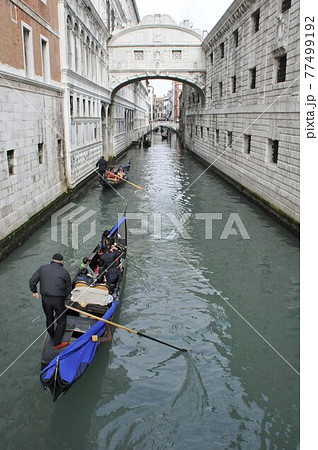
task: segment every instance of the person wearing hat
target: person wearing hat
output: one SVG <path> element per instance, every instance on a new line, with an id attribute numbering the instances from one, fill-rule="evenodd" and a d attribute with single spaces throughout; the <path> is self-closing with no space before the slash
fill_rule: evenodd
<path id="1" fill-rule="evenodd" d="M 32 276 L 29 281 L 29 287 L 35 298 L 40 298 L 40 295 L 42 296 L 42 305 L 46 318 L 46 322 L 47 330 L 53 341 L 54 348 L 56 349 L 65 347 L 69 342 L 62 342 L 62 340 L 66 326 L 65 303 L 65 299 L 71 290 L 72 284 L 70 274 L 63 266 L 63 256 L 57 253 L 52 256 L 52 260 L 50 264 L 42 265 Z M 37 291 L 37 285 L 40 281 L 40 294 Z M 56 329 L 53 328 L 56 321 Z"/>

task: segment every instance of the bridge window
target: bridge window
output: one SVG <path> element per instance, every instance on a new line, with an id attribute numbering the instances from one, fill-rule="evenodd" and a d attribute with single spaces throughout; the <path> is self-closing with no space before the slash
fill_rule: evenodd
<path id="1" fill-rule="evenodd" d="M 203 126 L 201 126 L 201 138 L 203 138 Z"/>
<path id="2" fill-rule="evenodd" d="M 277 59 L 276 57 L 277 76 L 277 83 L 282 82 L 284 82 L 286 79 L 286 71 L 287 59 L 287 55 L 286 53 L 282 55 L 280 55 Z"/>
<path id="3" fill-rule="evenodd" d="M 139 60 L 139 61 L 144 59 L 144 51 L 142 50 L 135 50 L 134 53 L 134 60 Z"/>
<path id="4" fill-rule="evenodd" d="M 172 59 L 175 60 L 181 60 L 182 58 L 182 50 L 172 50 Z"/>
<path id="5" fill-rule="evenodd" d="M 259 31 L 260 25 L 260 8 L 253 13 L 251 17 L 252 17 L 252 29 L 253 33 L 255 33 Z"/>
<path id="6" fill-rule="evenodd" d="M 216 144 L 219 144 L 220 136 L 219 129 L 216 129 L 215 136 Z"/>
<path id="7" fill-rule="evenodd" d="M 282 13 L 286 12 L 289 8 L 290 10 L 291 4 L 291 0 L 283 0 L 282 5 Z"/>
<path id="8" fill-rule="evenodd" d="M 233 32 L 233 36 L 234 46 L 237 47 L 238 47 L 239 41 L 239 36 L 238 29 L 237 29 Z"/>
<path id="9" fill-rule="evenodd" d="M 220 44 L 220 58 L 224 58 L 224 42 Z"/>
<path id="10" fill-rule="evenodd" d="M 196 137 L 198 134 L 198 126 L 196 126 Z"/>
<path id="11" fill-rule="evenodd" d="M 214 61 L 214 55 L 213 50 L 210 55 L 210 61 L 212 65 Z"/>

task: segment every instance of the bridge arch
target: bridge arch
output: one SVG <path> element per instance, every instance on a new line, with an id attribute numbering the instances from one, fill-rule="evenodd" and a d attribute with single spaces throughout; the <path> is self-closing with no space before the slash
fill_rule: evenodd
<path id="1" fill-rule="evenodd" d="M 179 81 L 190 85 L 197 89 L 203 99 L 206 79 L 206 68 L 204 52 L 202 46 L 203 36 L 185 24 L 178 26 L 169 15 L 148 15 L 136 26 L 119 31 L 109 42 L 109 84 L 113 96 L 120 89 L 128 84 L 145 79 L 169 79 Z"/>

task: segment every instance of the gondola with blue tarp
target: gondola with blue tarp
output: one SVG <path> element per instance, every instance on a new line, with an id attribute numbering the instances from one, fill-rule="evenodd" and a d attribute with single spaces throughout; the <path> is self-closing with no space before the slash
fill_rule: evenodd
<path id="1" fill-rule="evenodd" d="M 127 235 L 126 216 L 124 215 L 110 231 L 104 232 L 100 242 L 89 257 L 91 267 L 96 273 L 96 278 L 92 284 L 74 280 L 71 296 L 66 302 L 66 306 L 76 307 L 76 311 L 67 308 L 67 324 L 63 340 L 70 343 L 65 349 L 54 349 L 53 343 L 49 335 L 46 336 L 42 356 L 42 367 L 40 378 L 43 388 L 51 391 L 54 401 L 67 392 L 70 388 L 83 374 L 92 362 L 101 343 L 111 341 L 111 334 L 110 325 L 98 320 L 87 318 L 85 314 L 91 314 L 111 321 L 118 307 L 124 278 L 127 243 Z M 105 267 L 97 273 L 100 264 L 101 254 L 106 248 L 107 239 L 111 241 L 111 245 L 116 247 L 116 258 L 103 271 Z M 115 284 L 108 284 L 104 274 L 115 264 L 118 268 L 119 277 Z"/>

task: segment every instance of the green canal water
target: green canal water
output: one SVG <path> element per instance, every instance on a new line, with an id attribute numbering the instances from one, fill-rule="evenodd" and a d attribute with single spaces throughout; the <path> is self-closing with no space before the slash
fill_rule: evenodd
<path id="1" fill-rule="evenodd" d="M 122 161 L 131 160 L 130 180 L 144 187 L 144 192 L 127 185 L 119 187 L 118 192 L 103 190 L 97 181 L 85 188 L 74 202 L 74 207 L 84 206 L 83 214 L 92 210 L 92 216 L 79 225 L 78 250 L 71 245 L 72 230 L 70 226 L 68 246 L 62 244 L 59 227 L 58 242 L 53 241 L 50 220 L 0 264 L 0 289 L 2 308 L 0 323 L 1 348 L 1 449 L 116 449 L 121 450 L 180 449 L 299 449 L 299 279 L 299 240 L 209 170 L 191 185 L 206 167 L 180 148 L 174 140 L 171 145 L 154 133 L 153 146 L 148 149 L 133 148 Z M 115 318 L 119 323 L 173 344 L 194 351 L 186 354 L 121 330 L 115 330 L 112 343 L 103 346 L 89 369 L 64 397 L 53 404 L 50 393 L 42 390 L 39 380 L 39 367 L 45 320 L 40 303 L 29 294 L 28 279 L 38 266 L 48 261 L 55 251 L 63 252 L 67 269 L 74 274 L 82 257 L 89 254 L 104 228 L 112 225 L 127 203 L 129 234 L 127 274 L 120 308 Z M 212 222 L 212 235 L 205 220 L 206 214 L 217 214 Z M 91 229 L 95 235 L 83 243 L 83 239 Z"/>

